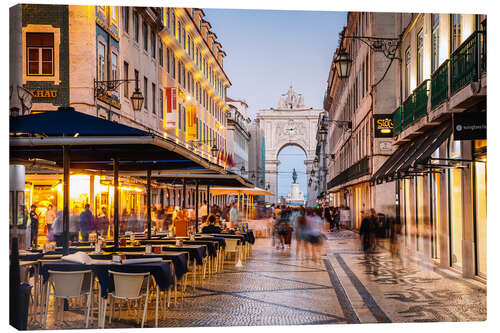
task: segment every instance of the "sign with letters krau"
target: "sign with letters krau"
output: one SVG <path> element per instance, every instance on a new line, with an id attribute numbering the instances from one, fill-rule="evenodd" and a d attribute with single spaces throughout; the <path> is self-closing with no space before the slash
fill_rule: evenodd
<path id="1" fill-rule="evenodd" d="M 393 126 L 392 115 L 390 114 L 374 114 L 373 116 L 374 120 L 375 136 L 375 138 L 392 138 L 393 136 Z"/>
<path id="2" fill-rule="evenodd" d="M 486 112 L 465 112 L 461 113 L 455 113 L 453 119 L 453 128 L 454 140 L 482 140 L 486 139 L 487 126 L 486 119 Z"/>

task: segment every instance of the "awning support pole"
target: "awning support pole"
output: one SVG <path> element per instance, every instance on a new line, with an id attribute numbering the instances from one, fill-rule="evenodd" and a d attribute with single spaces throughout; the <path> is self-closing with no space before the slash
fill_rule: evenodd
<path id="1" fill-rule="evenodd" d="M 63 233 L 64 237 L 63 250 L 64 255 L 69 255 L 69 208 L 70 174 L 70 154 L 69 147 L 64 145 L 63 148 Z"/>
<path id="2" fill-rule="evenodd" d="M 195 190 L 195 233 L 199 232 L 198 231 L 198 227 L 199 211 L 199 184 L 197 179 L 195 182 L 196 185 Z"/>
<path id="3" fill-rule="evenodd" d="M 114 194 L 114 246 L 115 250 L 118 250 L 119 244 L 119 163 L 116 157 L 113 160 L 113 172 Z"/>
<path id="4" fill-rule="evenodd" d="M 210 185 L 207 185 L 207 214 L 210 214 L 210 205 L 211 207 L 210 198 Z"/>
<path id="5" fill-rule="evenodd" d="M 151 239 L 151 169 L 147 169 L 147 186 L 146 195 L 147 215 L 147 235 L 148 239 Z"/>
<path id="6" fill-rule="evenodd" d="M 182 193 L 183 191 L 182 196 L 182 208 L 183 210 L 186 209 L 186 189 L 185 178 L 182 178 L 182 182 L 183 188 Z"/>

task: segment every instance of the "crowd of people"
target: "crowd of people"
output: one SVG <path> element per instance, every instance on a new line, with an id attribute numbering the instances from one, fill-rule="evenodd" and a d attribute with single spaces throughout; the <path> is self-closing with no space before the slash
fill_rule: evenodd
<path id="1" fill-rule="evenodd" d="M 323 251 L 323 247 L 326 237 L 324 230 L 325 221 L 322 216 L 322 211 L 318 209 L 299 207 L 292 207 L 282 206 L 273 210 L 273 242 L 277 249 L 291 248 L 293 234 L 295 234 L 296 248 L 296 257 L 304 260 L 309 258 L 316 262 L 319 260 L 320 256 Z"/>

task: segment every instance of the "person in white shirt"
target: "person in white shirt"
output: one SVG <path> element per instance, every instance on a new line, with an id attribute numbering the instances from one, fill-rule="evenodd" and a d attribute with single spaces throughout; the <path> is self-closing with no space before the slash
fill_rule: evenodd
<path id="1" fill-rule="evenodd" d="M 45 222 L 47 226 L 47 232 L 50 232 L 52 228 L 52 225 L 56 217 L 56 210 L 54 209 L 52 204 L 50 204 L 49 203 L 48 208 L 45 214 Z"/>
<path id="2" fill-rule="evenodd" d="M 237 228 L 239 221 L 239 215 L 237 205 L 237 203 L 235 202 L 232 207 L 230 211 L 230 215 L 229 220 L 230 218 L 230 224 L 231 228 Z"/>

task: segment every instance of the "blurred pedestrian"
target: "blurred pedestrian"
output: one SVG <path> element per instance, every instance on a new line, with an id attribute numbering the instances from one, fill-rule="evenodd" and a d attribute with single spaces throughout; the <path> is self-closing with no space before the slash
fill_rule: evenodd
<path id="1" fill-rule="evenodd" d="M 230 211 L 230 218 L 229 216 L 230 223 L 230 227 L 234 229 L 238 227 L 239 219 L 239 214 L 237 206 L 237 202 L 234 202 Z"/>
<path id="2" fill-rule="evenodd" d="M 378 220 L 374 209 L 370 209 L 369 212 L 364 211 L 364 215 L 362 220 L 360 229 L 359 233 L 362 241 L 362 248 L 365 253 L 369 253 L 376 249 L 376 234 L 378 227 Z"/>
<path id="3" fill-rule="evenodd" d="M 53 233 L 57 248 L 58 247 L 62 247 L 64 243 L 63 224 L 63 211 L 61 210 L 57 212 L 56 217 L 54 220 L 52 228 Z"/>
<path id="4" fill-rule="evenodd" d="M 103 205 L 102 207 L 101 205 L 101 211 L 97 217 L 96 221 L 96 225 L 98 233 L 103 237 L 107 236 L 108 232 L 109 223 L 109 219 L 107 215 L 107 207 Z"/>
<path id="5" fill-rule="evenodd" d="M 94 217 L 91 211 L 90 210 L 90 205 L 85 203 L 84 210 L 80 215 L 80 230 L 83 242 L 84 241 L 88 241 L 89 235 L 89 233 L 95 230 L 95 222 Z"/>
<path id="6" fill-rule="evenodd" d="M 338 207 L 336 207 L 334 208 L 333 219 L 333 226 L 332 228 L 334 231 L 336 227 L 337 231 L 340 231 L 340 223 L 339 225 L 340 217 L 340 211 Z"/>
<path id="7" fill-rule="evenodd" d="M 52 204 L 49 204 L 47 210 L 45 214 L 45 222 L 47 226 L 47 232 L 50 233 L 52 228 L 52 226 L 56 217 L 56 210 L 54 209 Z"/>
<path id="8" fill-rule="evenodd" d="M 76 205 L 75 205 L 70 215 L 69 220 L 69 241 L 74 242 L 78 241 L 78 234 L 80 230 L 80 216 L 79 212 L 80 210 L 80 206 Z"/>
<path id="9" fill-rule="evenodd" d="M 306 238 L 307 222 L 305 216 L 305 211 L 304 207 L 301 207 L 299 214 L 296 218 L 295 228 L 296 240 L 296 258 L 299 260 L 301 256 L 303 261 L 306 259 L 306 255 L 309 251 L 309 247 Z"/>

